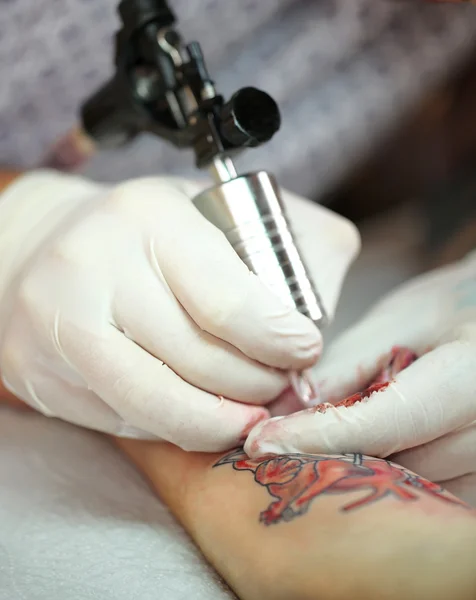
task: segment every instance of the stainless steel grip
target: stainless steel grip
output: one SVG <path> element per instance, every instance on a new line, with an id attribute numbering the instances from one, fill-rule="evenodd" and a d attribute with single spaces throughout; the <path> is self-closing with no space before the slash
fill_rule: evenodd
<path id="1" fill-rule="evenodd" d="M 262 171 L 233 178 L 204 191 L 194 199 L 194 204 L 205 217 L 223 232 L 236 252 L 248 267 L 252 271 L 285 302 L 310 318 L 320 327 L 325 326 L 327 320 L 321 300 L 312 282 L 298 248 L 280 196 L 279 188 L 274 178 L 266 172 Z"/>

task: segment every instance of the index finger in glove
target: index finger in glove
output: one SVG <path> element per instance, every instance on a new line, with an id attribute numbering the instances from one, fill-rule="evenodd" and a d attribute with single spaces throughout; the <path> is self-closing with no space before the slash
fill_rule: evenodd
<path id="1" fill-rule="evenodd" d="M 62 347 L 68 358 L 88 384 L 88 388 L 96 394 L 123 419 L 128 426 L 140 429 L 177 445 L 186 450 L 213 452 L 223 451 L 239 444 L 255 423 L 269 415 L 268 411 L 262 407 L 234 402 L 198 389 L 182 379 L 169 368 L 111 326 L 101 337 L 93 337 L 89 334 L 75 335 L 70 330 L 62 333 Z"/>
<path id="2" fill-rule="evenodd" d="M 311 321 L 296 310 L 287 306 L 251 273 L 232 248 L 222 233 L 202 216 L 182 191 L 170 184 L 161 183 L 160 190 L 155 180 L 145 180 L 128 189 L 127 193 L 139 197 L 161 196 L 161 202 L 144 201 L 148 208 L 147 221 L 151 252 L 170 289 L 194 321 L 205 331 L 233 345 L 249 357 L 269 366 L 284 369 L 303 369 L 315 363 L 321 351 L 322 339 L 318 330 Z"/>
<path id="3" fill-rule="evenodd" d="M 355 403 L 348 401 L 335 406 L 328 404 L 315 407 L 287 417 L 280 417 L 258 424 L 251 432 L 245 444 L 245 450 L 252 458 L 269 453 L 276 454 L 295 452 L 314 453 L 360 453 L 380 457 L 386 457 L 396 452 L 428 442 L 469 423 L 476 419 L 476 404 L 473 399 L 476 373 L 476 354 L 472 345 L 461 340 L 448 343 L 426 354 L 396 376 L 393 381 L 369 389 L 362 399 Z"/>
<path id="4" fill-rule="evenodd" d="M 331 321 L 334 316 L 344 280 L 349 268 L 360 250 L 360 235 L 355 225 L 347 219 L 316 203 L 305 199 L 287 191 L 283 191 L 283 197 L 296 238 L 312 279 L 318 290 L 325 308 L 327 316 Z"/>

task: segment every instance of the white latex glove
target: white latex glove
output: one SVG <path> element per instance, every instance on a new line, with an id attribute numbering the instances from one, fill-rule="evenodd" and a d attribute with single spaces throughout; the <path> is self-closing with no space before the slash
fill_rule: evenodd
<path id="1" fill-rule="evenodd" d="M 187 181 L 159 178 L 132 181 L 110 188 L 67 175 L 45 171 L 28 174 L 9 187 L 0 199 L 0 372 L 6 388 L 44 414 L 124 437 L 161 438 L 189 450 L 218 451 L 236 445 L 257 421 L 269 415 L 264 406 L 288 386 L 287 369 L 304 369 L 315 363 L 321 351 L 321 335 L 308 319 L 284 306 L 243 264 L 220 232 L 201 216 L 190 201 L 200 187 Z M 307 249 L 317 253 L 323 248 L 319 229 L 334 229 L 338 271 L 324 296 L 331 305 L 336 301 L 342 280 L 357 248 L 355 231 L 344 220 L 318 207 L 296 200 L 304 213 L 311 211 L 316 226 L 315 245 L 307 244 Z"/>
<path id="2" fill-rule="evenodd" d="M 306 410 L 284 418 L 271 420 L 257 425 L 249 435 L 244 449 L 253 457 L 268 453 L 298 452 L 311 453 L 360 453 L 380 457 L 387 457 L 433 481 L 440 483 L 451 492 L 469 502 L 476 504 L 476 252 L 459 263 L 417 278 L 377 304 L 362 321 L 342 335 L 327 351 L 315 371 L 315 380 L 321 393 L 320 400 L 333 404 L 367 385 L 381 368 L 393 346 L 405 346 L 415 351 L 420 358 L 394 378 L 390 385 L 351 406 L 329 406 Z"/>

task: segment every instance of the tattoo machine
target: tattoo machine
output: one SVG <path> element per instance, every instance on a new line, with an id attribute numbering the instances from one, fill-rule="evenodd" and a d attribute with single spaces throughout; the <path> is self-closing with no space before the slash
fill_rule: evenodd
<path id="1" fill-rule="evenodd" d="M 295 241 L 274 176 L 262 171 L 238 175 L 232 159 L 245 149 L 259 146 L 270 140 L 280 127 L 281 119 L 279 109 L 273 98 L 263 91 L 250 87 L 239 89 L 227 102 L 217 92 L 207 69 L 199 42 L 184 43 L 174 26 L 177 20 L 165 1 L 159 0 L 121 0 L 118 9 L 122 26 L 116 36 L 115 71 L 113 78 L 83 104 L 81 113 L 83 131 L 99 147 L 109 148 L 124 145 L 143 132 L 155 135 L 181 148 L 193 148 L 197 168 L 208 170 L 216 184 L 199 194 L 193 201 L 198 210 L 225 234 L 231 245 L 250 270 L 289 305 L 296 308 L 322 328 L 327 319 L 321 300 L 312 282 Z M 290 378 L 298 396 L 305 402 L 312 400 L 313 390 L 304 374 L 293 373 Z"/>

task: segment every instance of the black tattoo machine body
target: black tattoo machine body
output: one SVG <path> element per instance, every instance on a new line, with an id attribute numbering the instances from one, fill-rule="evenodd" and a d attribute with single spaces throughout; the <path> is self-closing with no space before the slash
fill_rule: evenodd
<path id="1" fill-rule="evenodd" d="M 185 45 L 174 27 L 177 20 L 164 0 L 122 0 L 118 9 L 123 26 L 116 35 L 115 75 L 82 106 L 82 127 L 98 147 L 116 147 L 125 144 L 143 132 L 151 133 L 181 148 L 193 148 L 197 168 L 209 170 L 216 184 L 198 195 L 193 201 L 198 210 L 225 234 L 233 248 L 250 269 L 287 304 L 296 308 L 322 328 L 327 321 L 324 309 L 295 241 L 278 186 L 273 176 L 263 171 L 238 175 L 232 159 L 245 149 L 259 146 L 270 140 L 280 127 L 281 118 L 277 104 L 268 94 L 253 87 L 241 88 L 227 101 L 217 92 L 207 69 L 199 43 L 193 42 Z"/>

